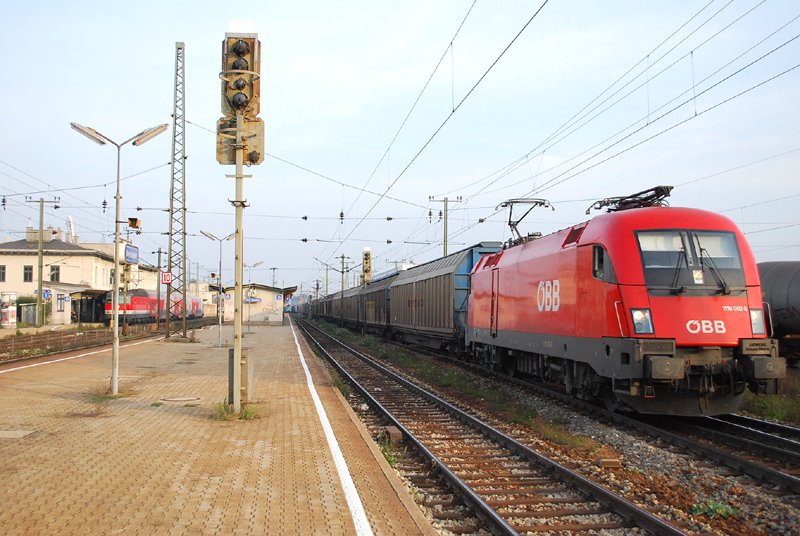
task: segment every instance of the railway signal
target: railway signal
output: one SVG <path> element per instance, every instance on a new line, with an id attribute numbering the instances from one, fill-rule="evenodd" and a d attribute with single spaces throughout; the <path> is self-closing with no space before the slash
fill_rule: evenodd
<path id="1" fill-rule="evenodd" d="M 364 284 L 368 284 L 371 282 L 372 270 L 372 263 L 371 248 L 365 247 L 362 253 L 362 270 L 363 274 L 362 276 Z"/>
<path id="2" fill-rule="evenodd" d="M 221 107 L 224 117 L 218 121 L 216 153 L 218 162 L 224 165 L 235 165 L 235 175 L 227 175 L 235 180 L 235 198 L 231 201 L 235 209 L 235 289 L 234 312 L 234 345 L 229 373 L 229 405 L 232 412 L 240 412 L 242 401 L 246 402 L 249 393 L 242 381 L 248 377 L 241 371 L 247 371 L 247 354 L 242 350 L 243 264 L 243 209 L 247 206 L 243 190 L 243 166 L 262 163 L 264 151 L 264 122 L 257 117 L 260 110 L 260 43 L 256 33 L 226 33 L 222 46 L 221 95 Z"/>
<path id="3" fill-rule="evenodd" d="M 220 77 L 222 81 L 221 102 L 221 109 L 224 116 L 218 120 L 216 154 L 218 162 L 223 165 L 236 165 L 237 149 L 242 149 L 242 163 L 248 165 L 256 165 L 263 162 L 264 152 L 264 121 L 257 117 L 260 111 L 260 42 L 257 38 L 257 34 L 241 33 L 227 33 L 222 45 L 222 70 Z"/>
<path id="4" fill-rule="evenodd" d="M 239 114 L 254 120 L 260 111 L 260 42 L 255 34 L 226 33 L 226 38 L 223 42 L 222 57 L 222 113 L 227 117 L 234 117 Z"/>
<path id="5" fill-rule="evenodd" d="M 264 158 L 264 122 L 261 118 L 250 119 L 243 117 L 242 137 L 246 147 L 243 156 L 243 163 L 250 165 L 262 163 Z M 224 117 L 217 120 L 217 138 L 216 153 L 217 161 L 223 165 L 236 165 L 236 140 L 237 122 L 236 118 Z"/>

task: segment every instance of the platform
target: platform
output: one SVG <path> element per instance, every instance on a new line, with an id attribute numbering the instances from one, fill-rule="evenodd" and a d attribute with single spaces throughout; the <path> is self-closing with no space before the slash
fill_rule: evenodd
<path id="1" fill-rule="evenodd" d="M 30 363 L 0 366 L 0 519 L 3 534 L 260 534 L 433 534 L 432 529 L 315 357 L 300 340 L 313 384 L 310 388 L 290 325 L 278 327 L 253 326 L 245 338 L 255 370 L 255 419 L 228 421 L 218 419 L 218 408 L 227 394 L 227 347 L 232 339 L 232 327 L 223 326 L 223 348 L 216 348 L 217 328 L 196 331 L 196 343 L 148 342 L 122 347 L 120 354 L 120 398 L 104 400 L 111 369 L 110 351 L 73 353 L 80 357 L 34 366 Z M 329 445 L 312 393 L 316 393 L 337 441 Z M 335 444 L 340 448 L 345 464 L 337 469 Z M 352 483 L 350 496 L 347 491 L 348 474 Z"/>

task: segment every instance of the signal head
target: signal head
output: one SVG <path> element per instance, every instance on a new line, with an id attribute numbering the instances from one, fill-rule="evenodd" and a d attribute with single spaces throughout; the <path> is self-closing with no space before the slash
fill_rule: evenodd
<path id="1" fill-rule="evenodd" d="M 231 105 L 237 110 L 246 108 L 247 104 L 248 104 L 249 100 L 248 96 L 242 92 L 238 92 L 232 96 L 231 101 Z"/>
<path id="2" fill-rule="evenodd" d="M 232 64 L 232 69 L 237 70 L 248 70 L 249 66 L 248 62 L 245 58 L 239 57 Z"/>
<path id="3" fill-rule="evenodd" d="M 242 56 L 249 53 L 250 49 L 249 44 L 245 41 L 240 39 L 230 48 L 238 56 Z"/>

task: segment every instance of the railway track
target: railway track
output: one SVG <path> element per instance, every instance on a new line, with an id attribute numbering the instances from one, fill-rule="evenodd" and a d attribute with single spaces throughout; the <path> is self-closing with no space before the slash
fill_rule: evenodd
<path id="1" fill-rule="evenodd" d="M 794 428 L 736 415 L 727 415 L 722 417 L 706 417 L 690 419 L 660 419 L 658 426 L 663 429 L 711 444 L 735 463 L 750 465 L 751 474 L 782 488 L 800 494 L 800 430 Z"/>
<path id="2" fill-rule="evenodd" d="M 662 416 L 653 417 L 616 413 L 594 404 L 573 398 L 560 390 L 525 379 L 513 378 L 501 373 L 488 371 L 481 367 L 421 348 L 414 348 L 415 352 L 423 353 L 485 376 L 490 374 L 495 380 L 511 384 L 549 397 L 604 419 L 648 435 L 656 439 L 722 465 L 739 474 L 743 474 L 787 492 L 800 494 L 800 429 L 784 425 L 738 415 L 727 415 L 719 417 L 673 418 Z"/>
<path id="3" fill-rule="evenodd" d="M 103 329 L 76 330 L 49 332 L 23 336 L 13 336 L 0 339 L 0 364 L 19 362 L 55 355 L 66 352 L 101 347 L 112 343 L 112 331 L 109 327 Z M 156 331 L 152 329 L 153 324 L 131 324 L 128 335 L 121 337 L 122 341 L 136 340 L 163 335 L 164 330 Z M 208 318 L 188 320 L 187 329 L 197 329 L 209 325 L 216 324 L 216 319 Z"/>
<path id="4" fill-rule="evenodd" d="M 446 480 L 453 493 L 477 515 L 489 530 L 497 534 L 537 533 L 565 531 L 608 531 L 626 534 L 634 526 L 654 534 L 685 534 L 680 529 L 559 463 L 542 455 L 475 417 L 389 370 L 367 356 L 337 340 L 323 334 L 334 345 L 330 350 L 310 333 L 309 324 L 301 323 L 309 340 L 376 410 L 401 431 L 409 443 L 428 460 L 423 466 L 431 465 Z M 460 527 L 456 521 L 451 532 L 469 532 L 475 529 L 470 523 Z M 416 478 L 424 480 L 428 476 L 421 471 Z M 463 518 L 463 513 L 455 512 L 454 519 Z M 453 498 L 444 497 L 443 502 L 454 502 Z"/>

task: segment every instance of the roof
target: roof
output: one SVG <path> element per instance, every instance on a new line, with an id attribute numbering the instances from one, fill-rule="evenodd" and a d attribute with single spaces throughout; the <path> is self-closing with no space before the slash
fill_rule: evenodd
<path id="1" fill-rule="evenodd" d="M 282 288 L 276 287 L 255 283 L 243 284 L 243 288 L 250 288 L 268 291 L 283 294 L 283 295 L 292 294 L 297 291 L 297 286 L 288 287 Z M 223 292 L 231 291 L 235 289 L 235 285 L 223 285 Z M 214 289 L 214 290 L 219 289 L 217 285 L 210 283 L 208 286 L 209 290 Z"/>
<path id="2" fill-rule="evenodd" d="M 103 252 L 96 249 L 84 247 L 57 239 L 43 242 L 43 255 L 49 255 L 94 256 L 109 261 L 113 262 L 113 254 Z M 30 241 L 26 239 L 13 241 L 0 244 L 0 255 L 25 255 L 38 254 L 38 241 Z M 158 269 L 145 261 L 140 261 L 138 264 L 140 270 L 154 272 L 158 272 Z"/>
<path id="3" fill-rule="evenodd" d="M 410 283 L 420 280 L 429 279 L 442 275 L 454 273 L 465 259 L 475 250 L 485 253 L 499 251 L 502 246 L 502 242 L 482 242 L 448 255 L 414 267 L 399 273 L 397 277 L 392 282 L 391 286 Z"/>
<path id="4" fill-rule="evenodd" d="M 47 241 L 43 241 L 43 249 L 44 253 L 53 252 L 58 254 L 69 253 L 80 255 L 90 255 L 110 257 L 96 250 L 90 249 L 74 244 L 55 239 Z M 0 253 L 13 254 L 24 254 L 37 253 L 39 248 L 38 241 L 29 241 L 24 239 L 13 241 L 0 244 Z"/>

